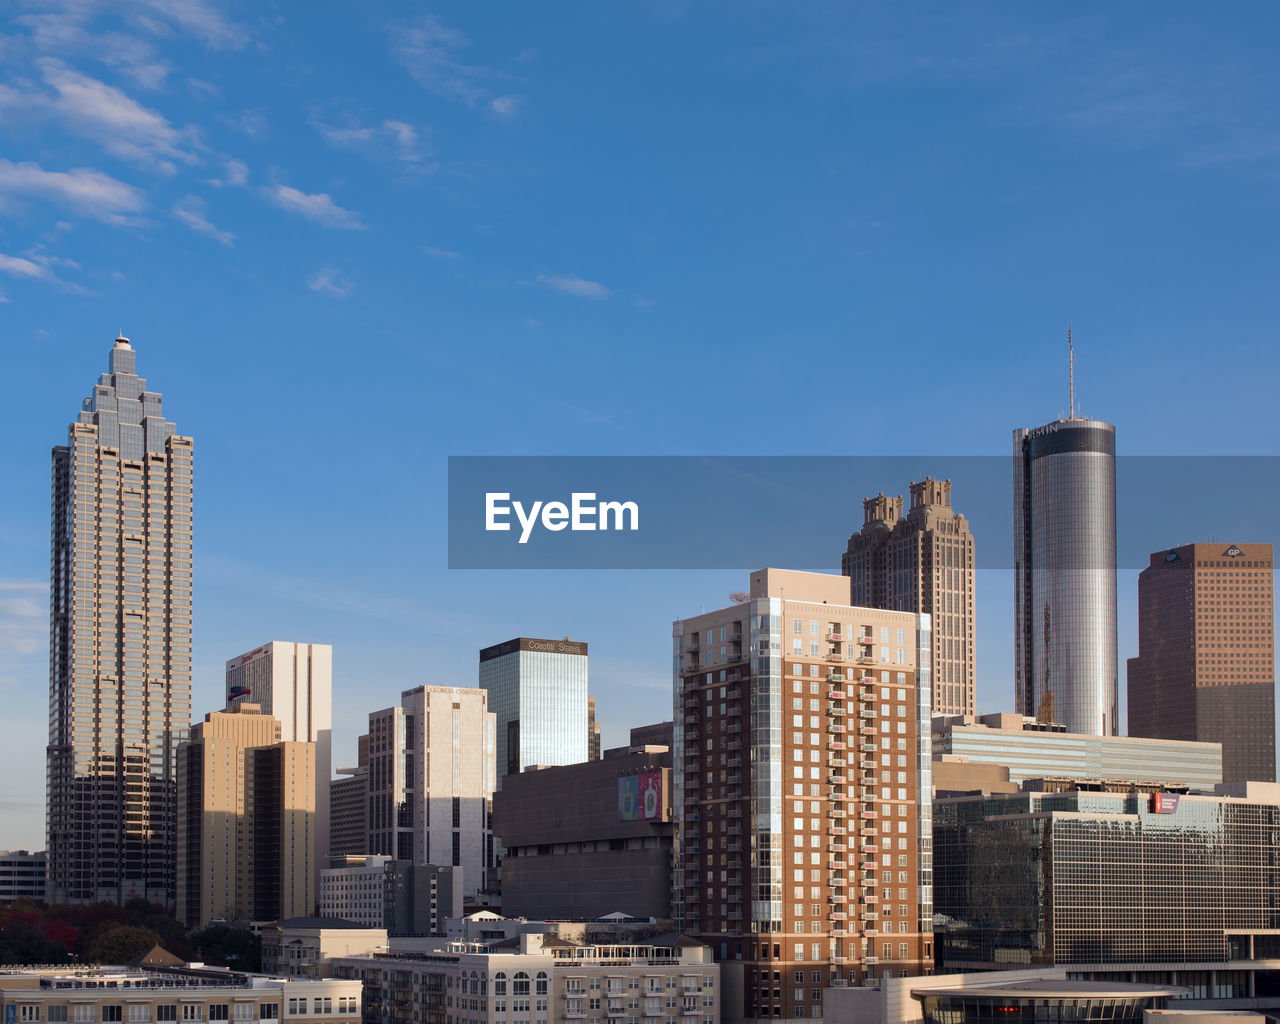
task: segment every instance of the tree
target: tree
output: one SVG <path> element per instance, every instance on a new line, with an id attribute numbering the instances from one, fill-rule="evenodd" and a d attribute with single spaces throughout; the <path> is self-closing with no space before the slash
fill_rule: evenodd
<path id="1" fill-rule="evenodd" d="M 240 971 L 257 971 L 261 969 L 261 938 L 247 928 L 216 924 L 193 934 L 190 939 L 191 943 L 205 962 L 215 965 L 225 966 Z"/>
<path id="2" fill-rule="evenodd" d="M 111 964 L 115 965 L 124 964 L 135 958 L 148 952 L 161 942 L 160 936 L 151 929 L 128 925 L 119 925 L 110 928 L 100 934 L 93 940 L 85 954 L 85 961 L 92 963 Z"/>
<path id="3" fill-rule="evenodd" d="M 41 934 L 33 924 L 24 920 L 13 920 L 0 925 L 0 963 L 13 964 L 37 964 L 65 962 L 68 958 L 65 947 Z"/>

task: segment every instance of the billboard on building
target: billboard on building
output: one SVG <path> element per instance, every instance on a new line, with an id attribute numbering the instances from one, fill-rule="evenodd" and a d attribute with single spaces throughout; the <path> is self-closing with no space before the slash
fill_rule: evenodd
<path id="1" fill-rule="evenodd" d="M 623 776 L 618 779 L 618 813 L 620 821 L 633 821 L 638 820 L 640 811 L 639 792 L 639 776 Z"/>

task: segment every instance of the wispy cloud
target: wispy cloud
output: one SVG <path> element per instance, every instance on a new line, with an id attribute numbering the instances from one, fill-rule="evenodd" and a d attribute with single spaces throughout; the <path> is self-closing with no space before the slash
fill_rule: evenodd
<path id="1" fill-rule="evenodd" d="M 0 272 L 17 279 L 36 280 L 55 286 L 64 291 L 75 294 L 91 294 L 88 290 L 77 284 L 64 280 L 55 272 L 54 267 L 60 266 L 79 267 L 74 261 L 58 258 L 46 253 L 39 247 L 27 251 L 21 256 L 14 256 L 0 253 Z"/>
<path id="2" fill-rule="evenodd" d="M 363 230 L 368 229 L 357 213 L 345 209 L 337 205 L 328 193 L 309 194 L 288 186 L 276 184 L 262 189 L 263 194 L 276 206 L 327 227 L 349 230 Z"/>
<path id="3" fill-rule="evenodd" d="M 118 226 L 135 226 L 140 222 L 137 216 L 146 206 L 146 200 L 140 190 L 95 169 L 77 168 L 66 172 L 45 170 L 35 163 L 25 162 L 16 164 L 0 158 L 0 194 L 12 196 L 31 196 L 43 198 L 90 218 Z"/>
<path id="4" fill-rule="evenodd" d="M 213 50 L 240 49 L 250 41 L 250 34 L 246 28 L 228 18 L 219 5 L 202 0 L 27 0 L 27 6 L 43 13 L 27 16 L 32 19 L 38 18 L 50 23 L 61 21 L 84 31 L 98 15 L 114 15 L 133 27 L 158 37 L 168 37 L 176 32 L 194 37 Z"/>
<path id="5" fill-rule="evenodd" d="M 0 580 L 0 654 L 13 655 L 25 655 L 34 654 L 47 644 L 49 608 L 48 607 L 48 584 L 32 581 Z"/>
<path id="6" fill-rule="evenodd" d="M 225 246 L 234 245 L 235 234 L 219 229 L 209 221 L 205 215 L 205 203 L 199 196 L 189 195 L 175 202 L 171 211 L 178 220 L 192 230 L 212 238 Z"/>
<path id="7" fill-rule="evenodd" d="M 402 119 L 384 119 L 377 123 L 367 124 L 349 112 L 339 114 L 335 123 L 328 123 L 314 110 L 309 120 L 323 140 L 334 147 L 362 153 L 368 156 L 395 159 L 409 166 L 420 165 L 425 158 L 421 145 L 421 134 L 418 128 Z"/>
<path id="8" fill-rule="evenodd" d="M 537 282 L 560 292 L 578 297 L 594 299 L 604 299 L 609 297 L 612 293 L 611 289 L 600 283 L 584 279 L 573 274 L 555 275 L 540 274 L 536 278 Z"/>
<path id="9" fill-rule="evenodd" d="M 38 52 L 66 57 L 90 57 L 117 70 L 145 89 L 157 90 L 163 87 L 173 66 L 157 56 L 153 45 L 147 41 L 122 32 L 112 31 L 99 34 L 91 31 L 89 13 L 80 7 L 72 11 L 22 15 L 14 20 L 28 29 L 33 46 Z"/>
<path id="10" fill-rule="evenodd" d="M 222 159 L 225 173 L 223 178 L 208 179 L 206 183 L 216 188 L 229 187 L 243 187 L 248 184 L 249 170 L 246 164 L 239 160 L 230 157 Z"/>
<path id="11" fill-rule="evenodd" d="M 308 289 L 335 297 L 344 298 L 350 295 L 354 289 L 354 283 L 349 280 L 341 278 L 339 268 L 331 267 L 324 267 L 308 283 Z"/>
<path id="12" fill-rule="evenodd" d="M 455 251 L 423 245 L 421 248 L 424 253 L 436 259 L 449 260 L 457 260 L 461 258 L 461 254 Z"/>
<path id="13" fill-rule="evenodd" d="M 493 97 L 503 83 L 510 82 L 512 75 L 477 64 L 467 64 L 459 58 L 462 50 L 471 45 L 471 40 L 463 33 L 444 24 L 435 15 L 428 15 L 411 24 L 391 26 L 392 54 L 415 81 L 432 93 L 473 106 L 486 102 L 495 114 L 507 118 L 516 112 L 520 98 L 513 95 Z"/>
<path id="14" fill-rule="evenodd" d="M 219 119 L 228 126 L 252 139 L 262 139 L 269 135 L 271 130 L 269 121 L 264 108 L 250 108 L 234 114 L 222 114 Z"/>

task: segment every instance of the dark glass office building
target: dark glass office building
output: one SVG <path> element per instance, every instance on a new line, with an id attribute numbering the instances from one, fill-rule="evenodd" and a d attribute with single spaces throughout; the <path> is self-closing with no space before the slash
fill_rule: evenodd
<path id="1" fill-rule="evenodd" d="M 1224 790 L 1241 795 L 1230 797 L 1163 793 L 1035 792 L 935 800 L 933 817 L 935 938 L 940 972 L 970 968 L 1084 964 L 1220 962 L 1273 954 L 1280 927 L 1280 786 L 1241 783 Z"/>
<path id="2" fill-rule="evenodd" d="M 1017 428 L 1013 435 L 1015 606 L 1015 681 L 1018 711 L 1044 721 L 1061 723 L 1071 732 L 1098 735 L 1117 734 L 1117 676 L 1115 498 L 1115 426 L 1098 420 L 1069 418 L 1032 429 Z"/>

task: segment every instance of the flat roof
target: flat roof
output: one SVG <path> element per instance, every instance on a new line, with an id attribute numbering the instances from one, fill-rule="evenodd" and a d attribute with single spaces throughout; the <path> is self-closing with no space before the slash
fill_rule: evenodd
<path id="1" fill-rule="evenodd" d="M 918 999 L 928 996 L 951 996 L 1001 998 L 1127 998 L 1160 997 L 1189 993 L 1189 989 L 1168 985 L 1151 985 L 1130 983 L 1062 980 L 1031 980 L 1027 981 L 948 987 L 912 989 L 911 996 Z"/>

